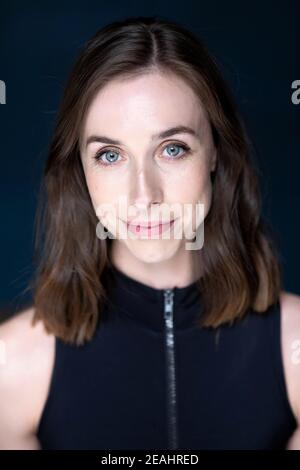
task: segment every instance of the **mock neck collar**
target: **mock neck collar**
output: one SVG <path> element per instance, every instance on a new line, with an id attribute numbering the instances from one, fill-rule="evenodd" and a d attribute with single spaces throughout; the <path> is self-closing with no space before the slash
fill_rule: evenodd
<path id="1" fill-rule="evenodd" d="M 165 326 L 164 314 L 165 298 L 165 292 L 170 290 L 173 294 L 173 318 L 175 330 L 190 328 L 195 326 L 195 322 L 198 322 L 202 310 L 201 295 L 199 284 L 199 280 L 193 282 L 183 287 L 174 287 L 170 289 L 162 289 L 153 287 L 138 280 L 128 275 L 110 262 L 106 269 L 106 285 L 110 301 L 117 310 L 120 315 L 124 315 L 129 318 L 145 327 L 155 331 L 162 331 Z"/>

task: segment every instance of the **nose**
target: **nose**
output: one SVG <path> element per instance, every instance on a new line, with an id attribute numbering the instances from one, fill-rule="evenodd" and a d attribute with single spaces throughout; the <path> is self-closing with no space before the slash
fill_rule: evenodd
<path id="1" fill-rule="evenodd" d="M 129 192 L 129 204 L 135 206 L 138 210 L 149 212 L 150 207 L 154 204 L 162 203 L 164 194 L 163 182 L 161 176 L 151 163 L 147 162 L 142 168 L 137 169 L 131 173 L 130 177 Z"/>

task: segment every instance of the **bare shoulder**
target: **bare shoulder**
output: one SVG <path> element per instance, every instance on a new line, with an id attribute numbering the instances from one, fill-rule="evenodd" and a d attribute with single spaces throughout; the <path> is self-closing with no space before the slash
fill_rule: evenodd
<path id="1" fill-rule="evenodd" d="M 19 312 L 0 324 L 0 388 L 1 392 L 0 409 L 0 449 L 40 449 L 36 435 L 37 427 L 47 396 L 54 362 L 55 342 L 55 336 L 47 333 L 42 322 L 37 322 L 33 327 L 32 320 L 34 313 L 34 306 Z"/>
<path id="2" fill-rule="evenodd" d="M 291 406 L 300 427 L 300 296 L 291 292 L 281 291 L 280 297 L 281 313 L 281 330 L 282 352 L 284 369 L 289 399 Z"/>

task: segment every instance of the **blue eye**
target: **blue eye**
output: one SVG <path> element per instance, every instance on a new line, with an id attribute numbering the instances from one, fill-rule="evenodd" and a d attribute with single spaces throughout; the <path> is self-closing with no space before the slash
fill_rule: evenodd
<path id="1" fill-rule="evenodd" d="M 99 151 L 94 157 L 97 163 L 99 163 L 104 166 L 112 166 L 117 164 L 119 155 L 119 152 L 111 148 L 107 148 L 107 149 Z M 173 158 L 167 158 L 167 160 L 172 161 L 177 160 L 181 160 L 187 156 L 191 148 L 184 144 L 170 143 L 163 148 L 166 149 L 170 148 L 172 153 L 169 153 L 169 157 L 175 157 Z M 184 150 L 183 155 L 177 153 L 176 148 L 180 148 Z M 106 154 L 106 162 L 101 158 Z M 174 151 L 175 148 L 175 152 Z"/>
<path id="2" fill-rule="evenodd" d="M 165 148 L 166 150 L 169 146 L 169 148 L 173 149 L 177 147 L 177 148 L 181 148 L 185 150 L 186 151 L 190 150 L 189 149 L 187 146 L 180 144 L 181 145 L 177 144 L 171 143 L 173 144 L 168 144 Z M 178 153 L 174 155 L 174 154 L 174 153 L 170 155 L 178 158 Z M 180 159 L 181 157 L 181 156 L 179 157 Z"/>
<path id="3" fill-rule="evenodd" d="M 97 154 L 96 155 L 95 157 L 97 161 L 101 164 L 106 165 L 115 164 L 117 160 L 114 160 L 113 158 L 113 154 L 118 155 L 119 155 L 118 152 L 115 151 L 111 149 L 107 149 L 107 150 L 101 152 Z M 108 162 L 110 163 L 107 163 L 103 162 L 102 157 L 102 156 L 106 154 L 107 154 Z"/>

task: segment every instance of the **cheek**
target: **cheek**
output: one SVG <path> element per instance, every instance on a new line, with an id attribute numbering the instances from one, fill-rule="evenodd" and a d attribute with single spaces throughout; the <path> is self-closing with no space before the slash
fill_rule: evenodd
<path id="1" fill-rule="evenodd" d="M 119 187 L 113 179 L 108 178 L 104 175 L 96 171 L 89 171 L 89 170 L 85 172 L 86 181 L 89 193 L 94 207 L 102 203 L 113 203 L 117 199 L 118 191 L 118 187 Z"/>
<path id="2" fill-rule="evenodd" d="M 200 200 L 200 202 L 210 200 L 211 186 L 210 172 L 207 165 L 197 162 L 184 170 L 180 175 L 169 181 L 168 190 L 170 196 L 174 195 L 180 203 L 195 203 Z"/>
<path id="3" fill-rule="evenodd" d="M 190 233 L 189 230 L 195 231 L 196 229 L 205 218 L 210 209 L 212 193 L 212 185 L 210 175 L 210 170 L 207 165 L 195 165 L 190 170 L 185 172 L 185 178 L 181 179 L 180 184 L 175 184 L 168 188 L 174 204 L 176 201 L 181 205 L 186 233 Z M 175 195 L 176 200 L 174 200 L 173 195 Z"/>
<path id="4" fill-rule="evenodd" d="M 92 173 L 86 172 L 88 173 L 85 173 L 86 182 L 89 193 L 93 206 L 96 212 L 96 207 L 100 202 L 100 196 L 101 194 L 99 190 L 99 183 L 97 179 Z"/>
<path id="5" fill-rule="evenodd" d="M 120 195 L 124 193 L 124 189 L 126 188 L 126 184 L 115 177 L 111 177 L 102 172 L 87 169 L 85 172 L 85 176 L 88 189 L 92 204 L 96 215 L 99 221 L 112 233 L 116 236 L 120 205 Z"/>

